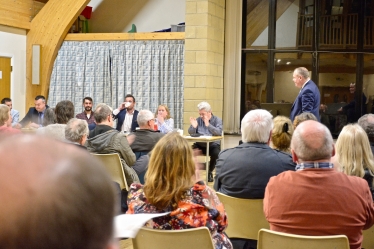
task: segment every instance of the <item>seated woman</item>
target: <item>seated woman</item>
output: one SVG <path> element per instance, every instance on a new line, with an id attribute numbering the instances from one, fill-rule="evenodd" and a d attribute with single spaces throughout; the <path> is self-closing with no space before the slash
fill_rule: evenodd
<path id="1" fill-rule="evenodd" d="M 277 150 L 285 152 L 290 154 L 291 152 L 290 147 L 292 135 L 294 130 L 290 119 L 284 116 L 278 116 L 273 119 L 273 127 L 271 136 L 271 140 L 270 147 Z"/>
<path id="2" fill-rule="evenodd" d="M 6 133 L 10 134 L 14 134 L 21 133 L 21 131 L 17 129 L 12 128 L 12 118 L 10 112 L 11 112 L 10 108 L 6 105 L 4 104 L 0 104 L 0 134 L 6 134 Z"/>
<path id="3" fill-rule="evenodd" d="M 155 123 L 160 131 L 160 132 L 165 134 L 170 132 L 173 131 L 174 127 L 174 120 L 170 117 L 170 113 L 169 109 L 166 105 L 162 104 L 160 105 L 159 105 L 157 110 L 155 114 L 156 121 Z"/>
<path id="4" fill-rule="evenodd" d="M 303 112 L 305 113 L 302 113 L 296 116 L 293 122 L 293 127 L 295 130 L 297 126 L 304 121 L 309 120 L 313 120 L 317 121 L 317 119 L 314 114 L 307 112 Z"/>
<path id="5" fill-rule="evenodd" d="M 202 181 L 197 181 L 197 174 L 195 174 L 195 164 L 192 150 L 187 141 L 176 132 L 172 132 L 161 138 L 154 148 L 150 157 L 148 169 L 145 178 L 145 182 L 144 186 L 135 182 L 131 185 L 128 197 L 128 214 L 147 213 L 155 213 L 172 212 L 164 217 L 153 218 L 144 225 L 150 228 L 165 230 L 175 230 L 192 228 L 206 226 L 210 231 L 215 248 L 232 248 L 231 242 L 223 232 L 227 226 L 227 217 L 223 205 L 219 200 L 215 192 Z"/>
<path id="6" fill-rule="evenodd" d="M 363 129 L 357 124 L 349 124 L 344 127 L 340 133 L 335 146 L 336 153 L 332 160 L 333 165 L 334 163 L 334 168 L 348 175 L 357 176 L 363 178 L 367 181 L 374 198 L 373 180 L 374 172 L 374 161 L 373 156 L 370 145 L 367 135 Z"/>

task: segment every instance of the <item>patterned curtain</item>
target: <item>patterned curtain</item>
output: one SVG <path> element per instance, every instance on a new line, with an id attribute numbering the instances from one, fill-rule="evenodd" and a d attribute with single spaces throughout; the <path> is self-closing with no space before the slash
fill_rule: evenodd
<path id="1" fill-rule="evenodd" d="M 153 40 L 151 41 L 120 41 L 64 42 L 60 49 L 53 68 L 48 99 L 48 104 L 53 108 L 59 101 L 67 99 L 74 103 L 76 113 L 83 112 L 82 99 L 86 96 L 93 97 L 94 103 L 106 103 L 115 109 L 124 100 L 124 96 L 129 93 L 135 96 L 137 110 L 148 109 L 155 112 L 159 104 L 166 104 L 169 108 L 175 123 L 175 128 L 183 128 L 183 92 L 184 40 Z"/>

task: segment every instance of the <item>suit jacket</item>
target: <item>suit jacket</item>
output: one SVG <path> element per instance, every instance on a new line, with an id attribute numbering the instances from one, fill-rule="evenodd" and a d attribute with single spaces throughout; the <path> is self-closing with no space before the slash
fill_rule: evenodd
<path id="1" fill-rule="evenodd" d="M 117 124 L 116 129 L 121 132 L 121 128 L 125 119 L 126 113 L 126 109 L 124 109 L 122 110 L 114 117 L 119 120 L 117 120 Z M 139 126 L 137 122 L 137 117 L 139 112 L 136 110 L 135 109 L 133 116 L 133 118 L 131 127 L 131 131 L 135 131 L 137 126 L 138 128 Z"/>
<path id="2" fill-rule="evenodd" d="M 29 124 L 30 122 L 38 124 L 39 114 L 35 107 L 30 107 L 28 112 L 24 118 L 19 122 L 22 126 L 23 127 Z M 47 106 L 46 104 L 46 109 L 49 108 L 48 104 Z"/>
<path id="3" fill-rule="evenodd" d="M 305 112 L 309 112 L 315 115 L 318 121 L 320 121 L 319 113 L 320 99 L 320 93 L 318 88 L 315 83 L 311 80 L 309 80 L 301 90 L 294 102 L 291 109 L 291 111 L 290 118 L 292 122 L 296 116 L 300 114 Z"/>

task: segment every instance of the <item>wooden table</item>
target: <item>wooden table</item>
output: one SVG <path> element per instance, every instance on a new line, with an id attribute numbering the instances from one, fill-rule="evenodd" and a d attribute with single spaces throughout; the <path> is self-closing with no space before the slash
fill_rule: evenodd
<path id="1" fill-rule="evenodd" d="M 206 143 L 207 147 L 206 152 L 206 181 L 208 184 L 209 166 L 209 145 L 211 142 L 220 141 L 223 139 L 223 136 L 205 136 L 195 137 L 187 136 L 183 136 L 187 141 L 197 143 L 195 142 L 199 142 Z"/>

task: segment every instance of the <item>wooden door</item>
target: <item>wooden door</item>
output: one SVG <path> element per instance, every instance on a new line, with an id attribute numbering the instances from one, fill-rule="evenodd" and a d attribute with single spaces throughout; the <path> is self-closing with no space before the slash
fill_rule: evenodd
<path id="1" fill-rule="evenodd" d="M 4 57 L 0 57 L 0 100 L 6 97 L 9 98 L 11 97 L 10 87 L 11 85 L 11 58 Z"/>

